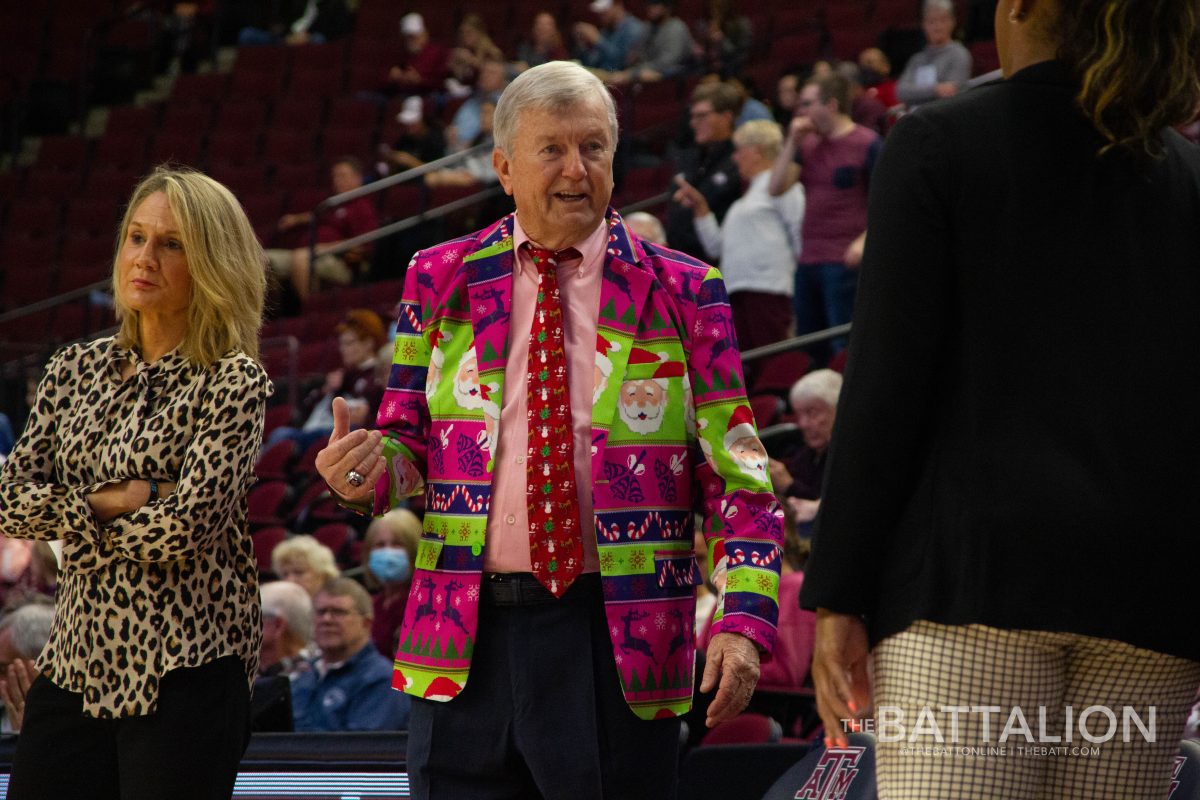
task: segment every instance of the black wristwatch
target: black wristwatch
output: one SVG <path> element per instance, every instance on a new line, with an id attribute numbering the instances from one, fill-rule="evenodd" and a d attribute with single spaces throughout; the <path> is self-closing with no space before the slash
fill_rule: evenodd
<path id="1" fill-rule="evenodd" d="M 149 489 L 149 497 L 147 501 L 147 504 L 155 502 L 159 497 L 158 481 L 152 478 L 148 479 Z"/>

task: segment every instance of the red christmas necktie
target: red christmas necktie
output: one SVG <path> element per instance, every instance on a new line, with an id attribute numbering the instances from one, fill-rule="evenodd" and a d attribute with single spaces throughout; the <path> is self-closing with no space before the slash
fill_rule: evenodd
<path id="1" fill-rule="evenodd" d="M 532 572 L 555 597 L 561 597 L 582 570 L 583 557 L 573 457 L 573 432 L 567 375 L 562 312 L 556 272 L 559 260 L 569 260 L 580 257 L 577 250 L 550 251 L 529 246 L 528 251 L 538 271 L 539 283 L 528 357 L 528 395 L 529 451 L 527 463 L 527 492 Z"/>

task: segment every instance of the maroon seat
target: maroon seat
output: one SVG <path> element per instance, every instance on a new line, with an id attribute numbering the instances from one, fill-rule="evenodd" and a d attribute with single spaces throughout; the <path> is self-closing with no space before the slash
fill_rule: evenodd
<path id="1" fill-rule="evenodd" d="M 283 439 L 265 450 L 259 457 L 254 466 L 254 470 L 259 479 L 263 481 L 283 481 L 287 479 L 290 464 L 295 457 L 297 448 L 296 443 L 290 439 Z"/>
<path id="2" fill-rule="evenodd" d="M 89 140 L 82 136 L 61 135 L 45 137 L 39 146 L 37 164 L 42 167 L 66 171 L 71 171 L 81 174 L 85 169 L 88 161 L 89 149 Z"/>
<path id="3" fill-rule="evenodd" d="M 285 482 L 276 480 L 259 483 L 251 489 L 247 497 L 248 511 L 247 518 L 252 527 L 268 527 L 280 524 L 283 511 L 283 506 L 289 491 L 288 486 Z"/>
<path id="4" fill-rule="evenodd" d="M 344 568 L 348 566 L 348 558 L 351 544 L 355 537 L 355 531 L 350 525 L 340 522 L 322 524 L 312 531 L 312 536 L 318 541 L 328 547 L 334 554 L 339 566 Z"/>
<path id="5" fill-rule="evenodd" d="M 292 407 L 286 404 L 279 404 L 268 408 L 265 413 L 264 426 L 264 440 L 274 430 L 289 423 L 292 417 Z"/>
<path id="6" fill-rule="evenodd" d="M 284 528 L 279 526 L 263 527 L 252 534 L 252 543 L 258 567 L 260 573 L 273 573 L 273 568 L 271 558 L 272 552 L 277 545 L 289 537 L 289 532 Z"/>

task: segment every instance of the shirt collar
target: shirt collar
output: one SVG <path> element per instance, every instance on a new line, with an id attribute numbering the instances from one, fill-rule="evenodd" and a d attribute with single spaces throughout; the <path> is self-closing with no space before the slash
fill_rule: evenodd
<path id="1" fill-rule="evenodd" d="M 582 259 L 566 262 L 558 268 L 558 274 L 565 276 L 575 275 L 581 277 L 600 265 L 608 238 L 608 219 L 601 219 L 595 230 L 580 242 L 571 243 L 568 247 L 573 247 L 580 252 Z M 517 254 L 514 269 L 523 274 L 525 270 L 537 270 L 522 246 L 527 242 L 533 242 L 522 227 L 517 213 L 513 223 L 513 243 Z"/>
<path id="2" fill-rule="evenodd" d="M 107 358 L 107 369 L 111 378 L 118 382 L 122 382 L 123 364 L 128 361 L 133 364 L 135 373 L 150 372 L 161 374 L 172 372 L 186 364 L 187 360 L 181 355 L 178 347 L 170 351 L 152 364 L 144 360 L 138 348 L 122 346 L 114 338 L 110 343 Z"/>

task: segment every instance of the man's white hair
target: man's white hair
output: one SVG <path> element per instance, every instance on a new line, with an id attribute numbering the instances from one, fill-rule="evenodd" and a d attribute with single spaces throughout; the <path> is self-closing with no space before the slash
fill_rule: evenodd
<path id="1" fill-rule="evenodd" d="M 493 135 L 496 146 L 507 155 L 512 155 L 512 146 L 519 117 L 522 112 L 532 110 L 544 110 L 558 112 L 598 102 L 602 104 L 608 118 L 612 146 L 615 150 L 618 137 L 618 126 L 615 104 L 611 95 L 600 79 L 577 63 L 565 61 L 552 61 L 526 70 L 516 77 L 502 93 L 495 108 L 493 120 Z"/>
<path id="2" fill-rule="evenodd" d="M 305 589 L 297 584 L 289 581 L 278 580 L 265 583 L 261 586 L 261 602 L 263 615 L 283 619 L 287 627 L 295 636 L 306 644 L 312 642 L 314 622 L 313 602 Z"/>

